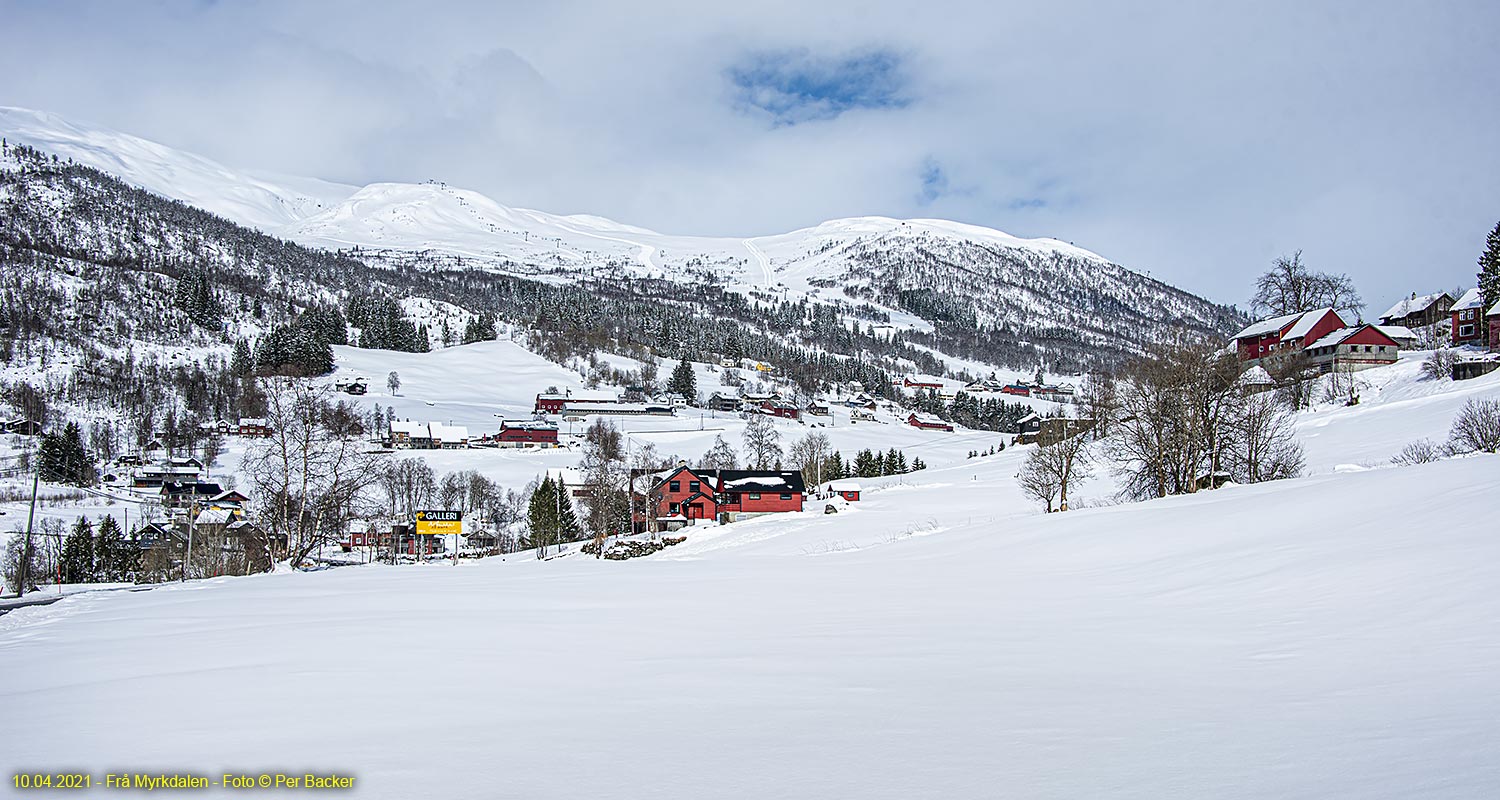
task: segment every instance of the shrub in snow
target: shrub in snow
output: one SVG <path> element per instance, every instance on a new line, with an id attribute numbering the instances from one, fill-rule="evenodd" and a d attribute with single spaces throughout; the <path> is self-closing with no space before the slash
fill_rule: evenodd
<path id="1" fill-rule="evenodd" d="M 1458 359 L 1457 353 L 1446 347 L 1433 350 L 1431 355 L 1421 365 L 1422 376 L 1435 380 L 1451 377 L 1451 369 Z"/>
<path id="2" fill-rule="evenodd" d="M 1392 459 L 1392 463 L 1400 465 L 1407 465 L 1428 463 L 1442 459 L 1449 454 L 1447 448 L 1427 439 L 1422 439 L 1406 445 L 1400 453 Z"/>
<path id="3" fill-rule="evenodd" d="M 1455 418 L 1449 436 L 1449 447 L 1455 452 L 1462 453 L 1479 451 L 1495 453 L 1500 450 L 1500 399 L 1476 399 L 1468 401 Z"/>

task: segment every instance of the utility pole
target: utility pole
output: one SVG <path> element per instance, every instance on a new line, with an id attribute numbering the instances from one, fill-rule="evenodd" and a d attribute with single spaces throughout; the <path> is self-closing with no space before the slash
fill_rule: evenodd
<path id="1" fill-rule="evenodd" d="M 38 491 L 40 468 L 39 458 L 35 466 L 33 486 L 24 545 L 20 570 L 20 583 L 18 587 L 18 597 L 23 596 L 25 592 L 30 579 L 29 571 L 32 554 L 32 540 L 34 517 Z"/>
<path id="2" fill-rule="evenodd" d="M 188 566 L 190 562 L 195 528 L 196 508 L 196 500 L 192 500 L 189 506 L 189 533 L 182 571 L 181 581 L 185 582 L 187 576 Z"/>

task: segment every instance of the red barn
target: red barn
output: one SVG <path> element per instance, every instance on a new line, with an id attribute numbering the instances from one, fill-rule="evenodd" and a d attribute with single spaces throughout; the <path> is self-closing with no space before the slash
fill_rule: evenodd
<path id="1" fill-rule="evenodd" d="M 942 383 L 926 381 L 917 381 L 910 378 L 903 378 L 903 386 L 908 389 L 925 390 L 941 390 L 943 387 Z"/>
<path id="2" fill-rule="evenodd" d="M 1010 384 L 1002 387 L 1001 390 L 1002 393 L 1020 396 L 1030 396 L 1032 390 L 1029 386 L 1022 384 Z"/>
<path id="3" fill-rule="evenodd" d="M 1234 336 L 1238 356 L 1241 361 L 1255 361 L 1263 358 L 1293 354 L 1302 351 L 1306 344 L 1322 338 L 1332 332 L 1348 326 L 1332 307 L 1261 320 L 1245 328 Z"/>
<path id="4" fill-rule="evenodd" d="M 536 396 L 534 411 L 538 413 L 555 414 L 560 414 L 564 412 L 564 407 L 570 403 L 575 404 L 618 404 L 620 400 L 618 396 L 603 394 L 575 394 L 570 390 L 563 393 L 541 393 Z"/>
<path id="5" fill-rule="evenodd" d="M 1324 372 L 1349 372 L 1396 363 L 1400 348 L 1397 342 L 1375 325 L 1365 324 L 1336 330 L 1307 345 L 1305 351 L 1309 358 L 1309 363 Z"/>
<path id="6" fill-rule="evenodd" d="M 1451 321 L 1451 340 L 1453 345 L 1484 345 L 1487 332 L 1485 322 L 1482 318 L 1483 314 L 1483 298 L 1478 288 L 1474 288 L 1465 293 L 1450 309 Z"/>
<path id="7" fill-rule="evenodd" d="M 494 438 L 501 446 L 529 447 L 544 446 L 556 446 L 558 442 L 558 427 L 554 424 L 537 420 L 504 420 Z"/>
<path id="8" fill-rule="evenodd" d="M 926 430 L 939 430 L 949 432 L 954 430 L 952 425 L 935 416 L 920 412 L 910 412 L 907 422 L 911 426 Z"/>

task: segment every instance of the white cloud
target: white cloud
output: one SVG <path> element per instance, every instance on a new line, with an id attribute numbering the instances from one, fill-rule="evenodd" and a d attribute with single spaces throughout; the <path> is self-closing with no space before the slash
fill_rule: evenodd
<path id="1" fill-rule="evenodd" d="M 98 122 L 240 165 L 356 182 L 437 178 L 484 191 L 505 203 L 604 215 L 662 230 L 722 234 L 764 233 L 860 214 L 948 216 L 1025 235 L 1057 236 L 1221 301 L 1242 301 L 1269 258 L 1301 247 L 1314 267 L 1352 273 L 1374 306 L 1403 293 L 1470 282 L 1483 237 L 1500 214 L 1500 113 L 1492 95 L 1500 57 L 1485 37 L 1500 19 L 1493 3 L 1362 4 L 1357 13 L 1291 3 L 1227 11 L 1216 6 L 1136 3 L 1065 9 L 1038 3 L 964 4 L 777 3 L 683 9 L 676 4 L 445 4 L 415 13 L 410 4 L 277 2 L 220 4 L 47 4 L 8 6 L 0 33 L 0 100 Z M 797 51 L 824 67 L 854 53 L 899 53 L 901 104 L 855 103 L 785 126 L 745 112 L 745 92 L 727 77 L 748 58 Z M 944 190 L 923 193 L 923 175 L 934 165 L 942 170 Z"/>

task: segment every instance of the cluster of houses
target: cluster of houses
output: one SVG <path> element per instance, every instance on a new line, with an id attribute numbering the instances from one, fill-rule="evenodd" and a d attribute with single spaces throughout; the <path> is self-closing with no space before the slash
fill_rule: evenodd
<path id="1" fill-rule="evenodd" d="M 973 396 L 1000 394 L 1028 397 L 1062 403 L 1072 403 L 1075 396 L 1074 386 L 1062 384 L 1028 383 L 1024 381 L 1006 383 L 993 377 L 974 381 L 955 389 L 936 381 L 918 378 L 905 377 L 899 380 L 893 380 L 893 385 L 909 392 L 933 391 L 940 399 L 953 400 L 960 391 Z"/>
<path id="2" fill-rule="evenodd" d="M 1365 323 L 1349 324 L 1333 308 L 1321 308 L 1310 311 L 1263 319 L 1248 326 L 1234 335 L 1234 347 L 1239 360 L 1248 366 L 1285 363 L 1294 357 L 1307 366 L 1323 372 L 1350 372 L 1395 363 L 1401 348 L 1415 343 L 1416 335 L 1405 326 Z"/>
<path id="3" fill-rule="evenodd" d="M 234 435 L 251 438 L 267 437 L 271 435 L 272 429 L 267 419 L 254 417 L 241 417 L 235 422 L 222 420 L 200 423 L 197 428 L 204 433 L 216 433 L 220 435 Z"/>
<path id="4" fill-rule="evenodd" d="M 1456 298 L 1446 291 L 1419 296 L 1415 294 L 1396 303 L 1380 317 L 1382 325 L 1401 326 L 1412 330 L 1431 329 L 1436 335 L 1434 339 L 1446 338 L 1454 346 L 1483 347 L 1493 351 L 1500 350 L 1500 301 L 1485 310 L 1482 292 L 1474 287 Z"/>
<path id="5" fill-rule="evenodd" d="M 467 427 L 440 423 L 417 422 L 408 420 L 391 420 L 382 441 L 383 446 L 393 449 L 417 449 L 422 450 L 443 449 L 510 448 L 551 448 L 560 446 L 557 425 L 544 420 L 527 419 L 523 420 L 503 420 L 495 433 L 471 437 Z"/>
<path id="6" fill-rule="evenodd" d="M 1240 361 L 1251 367 L 1289 363 L 1290 359 L 1323 372 L 1351 372 L 1395 363 L 1401 350 L 1446 340 L 1453 345 L 1500 350 L 1500 303 L 1485 311 L 1481 294 L 1476 287 L 1456 298 L 1447 292 L 1411 296 L 1395 303 L 1380 316 L 1378 323 L 1348 322 L 1334 308 L 1323 308 L 1259 320 L 1234 335 L 1234 347 Z"/>
<path id="7" fill-rule="evenodd" d="M 197 542 L 213 541 L 230 560 L 249 555 L 253 559 L 285 555 L 286 540 L 275 541 L 245 516 L 249 499 L 245 494 L 204 478 L 204 465 L 197 458 L 185 457 L 170 458 L 155 462 L 144 462 L 137 456 L 125 456 L 115 461 L 118 466 L 135 466 L 130 483 L 137 494 L 155 495 L 164 514 L 164 519 L 147 522 L 138 529 L 138 546 L 144 551 L 183 551 L 191 537 L 197 537 Z"/>

